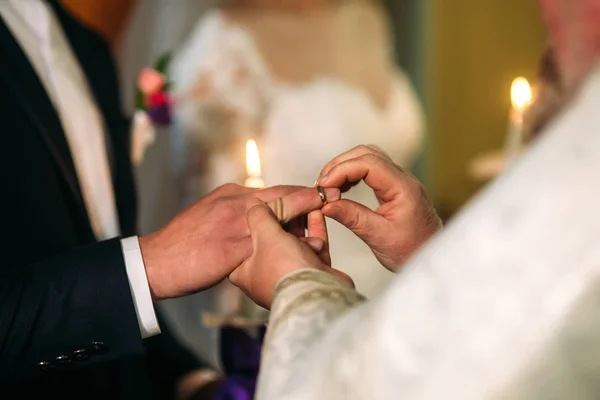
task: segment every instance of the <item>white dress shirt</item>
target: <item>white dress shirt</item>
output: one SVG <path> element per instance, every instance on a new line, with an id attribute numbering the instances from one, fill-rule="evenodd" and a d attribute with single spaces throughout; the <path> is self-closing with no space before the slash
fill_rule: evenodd
<path id="1" fill-rule="evenodd" d="M 106 146 L 103 119 L 92 95 L 85 77 L 71 49 L 60 24 L 49 5 L 45 1 L 31 0 L 0 1 L 0 13 L 34 68 L 60 118 L 71 153 L 87 211 L 94 232 L 99 241 L 119 236 L 120 229 Z M 152 336 L 160 332 L 151 297 L 144 265 L 137 237 L 122 239 L 123 255 L 142 338 Z"/>

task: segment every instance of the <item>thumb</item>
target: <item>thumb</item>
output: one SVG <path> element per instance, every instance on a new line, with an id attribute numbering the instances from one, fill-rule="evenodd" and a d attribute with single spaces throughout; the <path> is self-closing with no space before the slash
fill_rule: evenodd
<path id="1" fill-rule="evenodd" d="M 269 206 L 257 198 L 253 198 L 248 207 L 246 213 L 247 224 L 254 242 L 262 236 L 273 236 L 283 231 L 283 230 L 279 222 L 276 218 Z"/>
<path id="2" fill-rule="evenodd" d="M 300 237 L 299 240 L 305 243 L 316 253 L 318 253 L 322 251 L 325 246 L 325 244 L 323 240 L 319 238 L 313 237 Z"/>
<path id="3" fill-rule="evenodd" d="M 329 268 L 325 271 L 328 272 L 334 276 L 341 281 L 345 283 L 355 289 L 355 285 L 353 279 L 347 274 L 341 271 L 334 268 Z"/>
<path id="4" fill-rule="evenodd" d="M 321 210 L 324 215 L 335 220 L 345 226 L 352 231 L 359 237 L 368 244 L 373 236 L 376 236 L 382 230 L 385 223 L 385 218 L 376 213 L 367 207 L 351 200 L 344 199 L 336 202 L 325 205 Z"/>

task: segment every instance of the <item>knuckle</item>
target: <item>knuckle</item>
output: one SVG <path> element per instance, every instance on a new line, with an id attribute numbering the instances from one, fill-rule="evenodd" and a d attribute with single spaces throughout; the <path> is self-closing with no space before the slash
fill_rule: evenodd
<path id="1" fill-rule="evenodd" d="M 429 198 L 427 190 L 423 184 L 415 177 L 411 175 L 407 175 L 408 177 L 408 182 L 410 189 L 411 187 L 412 196 L 415 200 L 418 203 L 416 204 L 421 206 L 429 204 Z"/>
<path id="2" fill-rule="evenodd" d="M 369 147 L 371 150 L 381 158 L 387 161 L 392 162 L 392 160 L 390 156 L 380 147 L 379 146 L 374 144 L 370 144 Z"/>
<path id="3" fill-rule="evenodd" d="M 369 153 L 361 156 L 360 159 L 364 162 L 372 166 L 375 166 L 389 170 L 390 170 L 394 173 L 401 174 L 407 174 L 401 167 L 394 163 L 389 159 L 387 157 L 383 157 L 375 153 Z"/>
<path id="4" fill-rule="evenodd" d="M 369 144 L 365 146 L 369 149 L 369 150 L 380 153 L 384 153 L 384 151 L 378 146 L 374 144 Z"/>
<path id="5" fill-rule="evenodd" d="M 429 198 L 427 190 L 423 184 L 414 178 L 412 179 L 415 179 L 417 186 L 417 188 L 420 198 L 424 200 L 428 203 L 429 203 Z"/>
<path id="6" fill-rule="evenodd" d="M 354 148 L 357 150 L 360 150 L 362 152 L 370 152 L 373 150 L 367 145 L 362 144 Z"/>
<path id="7" fill-rule="evenodd" d="M 356 212 L 349 215 L 347 221 L 348 228 L 352 230 L 360 230 L 362 225 L 362 218 L 360 214 L 361 213 Z"/>
<path id="8" fill-rule="evenodd" d="M 376 155 L 373 153 L 369 153 L 362 155 L 360 158 L 366 162 L 371 164 L 375 163 L 379 164 L 382 160 Z"/>
<path id="9" fill-rule="evenodd" d="M 222 192 L 229 193 L 234 193 L 239 192 L 242 187 L 239 185 L 232 183 L 226 183 L 219 188 Z"/>
<path id="10" fill-rule="evenodd" d="M 232 197 L 221 197 L 215 200 L 215 207 L 218 211 L 218 213 L 223 219 L 228 220 L 233 220 L 244 215 L 243 211 L 243 207 L 237 199 Z"/>

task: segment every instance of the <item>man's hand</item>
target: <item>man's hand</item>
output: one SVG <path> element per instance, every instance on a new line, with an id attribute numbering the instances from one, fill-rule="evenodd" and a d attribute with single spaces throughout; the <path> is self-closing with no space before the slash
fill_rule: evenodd
<path id="1" fill-rule="evenodd" d="M 380 262 L 389 269 L 396 272 L 407 258 L 431 236 L 442 227 L 441 221 L 428 199 L 425 190 L 418 180 L 393 163 L 387 155 L 375 146 L 359 146 L 335 158 L 326 165 L 316 183 L 325 188 L 341 188 L 346 189 L 362 180 L 373 189 L 380 205 L 375 211 L 355 202 L 346 199 L 331 203 L 322 208 L 322 213 L 346 226 L 367 243 Z"/>
<path id="2" fill-rule="evenodd" d="M 284 230 L 270 208 L 259 199 L 255 199 L 250 205 L 247 212 L 247 219 L 252 238 L 253 255 L 230 275 L 230 281 L 243 290 L 254 302 L 263 307 L 267 308 L 271 306 L 274 289 L 279 280 L 292 271 L 305 268 L 316 268 L 330 273 L 349 284 L 353 285 L 352 280 L 345 274 L 328 266 L 331 261 L 329 256 L 327 232 L 324 217 L 319 210 L 310 213 L 308 217 L 308 237 L 300 239 Z M 283 203 L 290 203 L 291 199 L 287 195 Z"/>
<path id="3" fill-rule="evenodd" d="M 164 228 L 139 240 L 151 292 L 155 300 L 184 296 L 210 287 L 218 283 L 230 275 L 232 271 L 252 255 L 252 242 L 246 220 L 246 209 L 258 199 L 265 202 L 270 202 L 285 196 L 284 218 L 288 221 L 297 215 L 306 214 L 313 210 L 321 208 L 322 203 L 316 189 L 303 187 L 283 186 L 259 190 L 247 188 L 232 184 L 227 184 L 217 189 L 178 215 Z M 327 193 L 334 201 L 340 198 L 340 192 L 336 188 Z"/>

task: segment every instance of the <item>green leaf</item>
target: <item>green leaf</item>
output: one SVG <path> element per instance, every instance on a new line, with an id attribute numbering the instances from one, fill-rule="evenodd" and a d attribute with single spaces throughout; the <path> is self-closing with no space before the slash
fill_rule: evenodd
<path id="1" fill-rule="evenodd" d="M 165 53 L 167 54 L 162 55 L 157 61 L 155 65 L 155 69 L 160 72 L 166 75 L 169 64 L 171 59 L 171 54 L 169 53 Z"/>
<path id="2" fill-rule="evenodd" d="M 135 89 L 136 93 L 136 109 L 139 109 L 147 111 L 147 107 L 144 100 L 144 96 L 140 90 L 136 87 Z"/>

